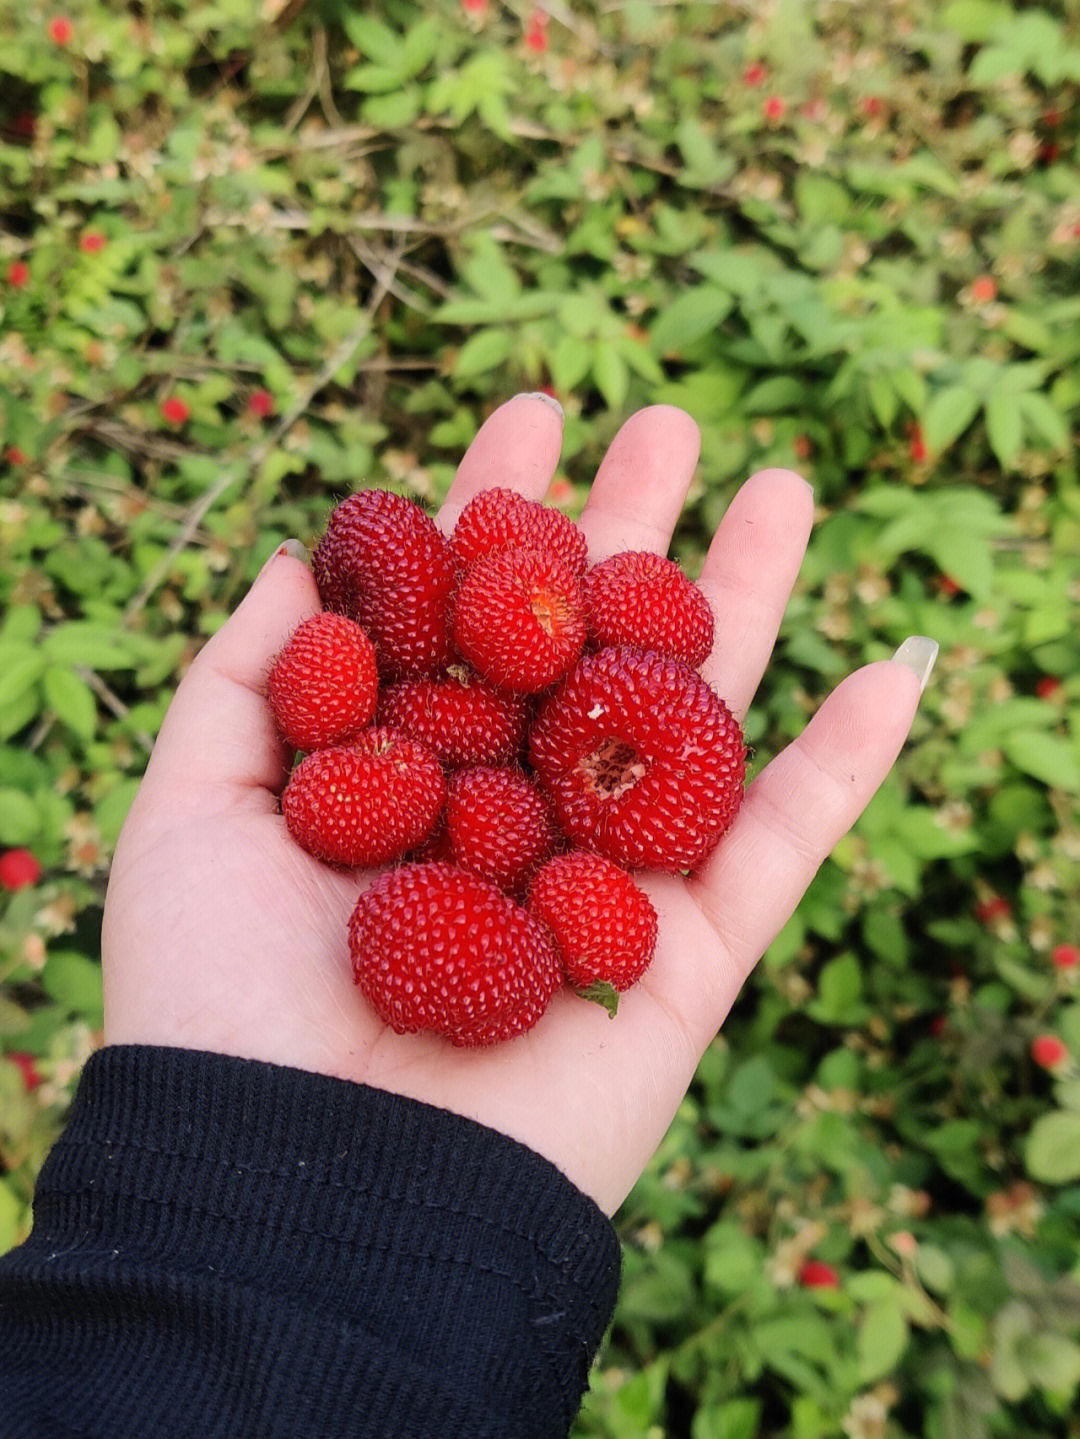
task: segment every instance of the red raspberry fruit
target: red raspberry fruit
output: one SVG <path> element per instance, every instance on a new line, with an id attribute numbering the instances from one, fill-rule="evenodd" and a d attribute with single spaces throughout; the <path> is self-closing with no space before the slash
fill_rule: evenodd
<path id="1" fill-rule="evenodd" d="M 380 1017 L 398 1033 L 429 1031 L 445 1036 L 458 1046 L 481 1046 L 517 1036 L 532 1028 L 544 1014 L 563 977 L 553 939 L 543 925 L 489 882 L 452 865 L 437 863 L 403 865 L 386 872 L 360 897 L 349 922 L 349 942 L 355 981 Z"/>
<path id="2" fill-rule="evenodd" d="M 496 487 L 479 493 L 465 505 L 456 523 L 451 544 L 461 564 L 468 565 L 490 554 L 511 549 L 530 549 L 559 557 L 579 581 L 584 576 L 587 565 L 587 544 L 584 535 L 567 516 L 538 502 L 528 500 L 511 489 Z"/>
<path id="3" fill-rule="evenodd" d="M 42 874 L 42 866 L 36 857 L 30 850 L 23 848 L 14 848 L 0 853 L 0 888 L 15 891 L 37 884 Z"/>
<path id="4" fill-rule="evenodd" d="M 566 976 L 574 986 L 584 989 L 596 983 L 607 983 L 620 994 L 640 979 L 651 961 L 657 938 L 658 919 L 651 901 L 626 872 L 605 857 L 579 850 L 550 859 L 538 871 L 530 886 L 527 908 L 551 929 L 564 964 Z"/>
<path id="5" fill-rule="evenodd" d="M 840 1276 L 834 1267 L 820 1260 L 808 1259 L 801 1267 L 798 1273 L 798 1283 L 805 1288 L 838 1288 L 840 1284 Z"/>
<path id="6" fill-rule="evenodd" d="M 360 626 L 346 617 L 325 611 L 300 624 L 276 659 L 268 680 L 268 700 L 275 719 L 287 741 L 296 749 L 312 751 L 341 743 L 367 726 L 375 713 L 378 679 L 374 647 Z"/>
<path id="7" fill-rule="evenodd" d="M 651 552 L 626 552 L 615 555 L 593 567 L 582 583 L 590 638 L 599 648 L 624 645 L 678 659 L 695 669 L 702 664 L 713 648 L 714 616 L 704 593 L 684 575 L 677 563 Z"/>
<path id="8" fill-rule="evenodd" d="M 530 732 L 530 758 L 541 783 L 553 802 L 558 823 L 577 843 L 627 865 L 674 872 L 690 870 L 709 854 L 736 816 L 743 794 L 745 748 L 741 729 L 727 708 L 697 672 L 677 661 L 618 647 L 584 657 L 556 692 L 543 703 Z"/>
<path id="9" fill-rule="evenodd" d="M 325 607 L 354 619 L 365 629 L 375 645 L 380 671 L 386 678 L 415 677 L 432 674 L 445 667 L 453 657 L 450 636 L 450 602 L 456 583 L 455 563 L 447 541 L 418 504 L 392 492 L 373 490 L 355 494 L 336 507 L 312 558 L 313 572 Z"/>
<path id="10" fill-rule="evenodd" d="M 455 665 L 441 678 L 397 682 L 381 691 L 377 712 L 379 723 L 393 727 L 427 745 L 447 767 L 456 768 L 484 763 L 501 764 L 517 759 L 523 746 L 528 715 L 524 698 L 496 693 L 463 665 Z"/>
<path id="11" fill-rule="evenodd" d="M 532 550 L 509 550 L 479 559 L 467 573 L 456 598 L 454 610 L 454 639 L 459 651 L 481 675 L 497 688 L 525 694 L 540 692 L 564 677 L 580 654 L 587 634 L 579 583 L 559 558 Z"/>
<path id="12" fill-rule="evenodd" d="M 1050 1034 L 1041 1034 L 1032 1041 L 1030 1051 L 1033 1061 L 1039 1066 L 1048 1070 L 1054 1070 L 1066 1064 L 1071 1057 L 1068 1048 L 1057 1036 Z"/>
<path id="13" fill-rule="evenodd" d="M 291 835 L 307 852 L 329 863 L 351 866 L 377 865 L 398 858 L 425 839 L 433 829 L 447 796 L 444 776 L 438 761 L 424 746 L 387 728 L 368 729 L 349 745 L 320 750 L 306 757 L 293 773 L 282 796 L 282 812 Z"/>
<path id="14" fill-rule="evenodd" d="M 552 853 L 557 837 L 548 801 L 533 782 L 517 769 L 482 766 L 457 772 L 448 782 L 446 825 L 453 863 L 485 878 L 511 893 L 522 889 L 536 865 Z"/>

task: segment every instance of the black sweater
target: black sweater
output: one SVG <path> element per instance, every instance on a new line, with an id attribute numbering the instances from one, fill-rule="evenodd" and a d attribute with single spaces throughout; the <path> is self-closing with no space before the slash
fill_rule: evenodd
<path id="1" fill-rule="evenodd" d="M 553 1439 L 566 1434 L 578 1409 L 592 1359 L 613 1312 L 619 1277 L 619 1247 L 610 1222 L 556 1168 L 526 1147 L 468 1119 L 367 1087 L 278 1066 L 189 1051 L 127 1046 L 102 1049 L 86 1065 L 66 1130 L 41 1169 L 30 1239 L 0 1260 L 0 1435 L 3 1439 L 197 1435 L 199 1439 L 320 1439 L 325 1436 Z"/>

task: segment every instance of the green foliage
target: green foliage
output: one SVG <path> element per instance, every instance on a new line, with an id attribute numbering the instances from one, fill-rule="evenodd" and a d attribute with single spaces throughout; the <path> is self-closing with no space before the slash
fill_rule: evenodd
<path id="1" fill-rule="evenodd" d="M 0 845 L 31 847 L 46 870 L 39 885 L 0 897 L 0 1051 L 1 1160 L 0 1247 L 25 1232 L 32 1184 L 102 1022 L 98 938 L 107 863 L 171 693 L 187 665 L 282 538 L 315 538 L 332 503 L 356 485 L 388 479 L 434 504 L 485 413 L 517 390 L 553 386 L 568 411 L 560 501 L 573 511 L 618 423 L 645 403 L 683 405 L 702 425 L 702 462 L 675 553 L 693 569 L 740 480 L 766 465 L 800 469 L 816 484 L 819 520 L 770 673 L 747 722 L 757 768 L 791 739 L 842 674 L 920 632 L 940 640 L 940 662 L 897 770 L 815 878 L 706 1057 L 664 1145 L 619 1216 L 627 1275 L 615 1324 L 576 1432 L 583 1439 L 668 1435 L 693 1439 L 1079 1436 L 1080 970 L 1053 965 L 1054 947 L 1080 939 L 1080 494 L 1073 448 L 1080 415 L 1080 14 L 1071 3 L 721 4 L 558 4 L 534 49 L 525 9 L 330 0 L 299 7 L 196 3 L 139 10 L 76 0 L 69 43 L 51 40 L 43 12 L 0 11 Z M 1032 1039 L 1056 1034 L 1073 1057 L 1049 1074 L 1031 1060 Z M 832 1266 L 836 1287 L 800 1284 L 806 1259 Z"/>

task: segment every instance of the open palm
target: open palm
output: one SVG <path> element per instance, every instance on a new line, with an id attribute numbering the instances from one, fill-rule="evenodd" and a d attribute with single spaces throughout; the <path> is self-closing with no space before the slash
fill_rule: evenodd
<path id="1" fill-rule="evenodd" d="M 839 685 L 797 740 L 765 767 L 749 788 L 735 824 L 697 876 L 640 876 L 661 918 L 656 956 L 643 981 L 622 998 L 617 1019 L 566 991 L 558 994 L 540 1024 L 526 1036 L 483 1050 L 458 1049 L 434 1035 L 396 1035 L 379 1021 L 351 981 L 346 923 L 367 875 L 334 870 L 304 854 L 289 838 L 277 805 L 291 758 L 274 729 L 264 697 L 272 659 L 296 625 L 322 607 L 309 569 L 281 554 L 270 561 L 237 611 L 202 651 L 178 690 L 118 846 L 109 885 L 103 939 L 107 1041 L 214 1051 L 318 1072 L 391 1090 L 467 1116 L 516 1138 L 549 1159 L 610 1214 L 625 1197 L 669 1125 L 701 1057 L 753 966 L 790 916 L 821 862 L 863 811 L 899 753 L 919 702 L 919 681 L 905 665 L 883 660 L 857 671 Z M 790 471 L 768 470 L 751 477 L 736 495 L 709 549 L 700 580 L 716 611 L 716 645 L 702 673 L 738 717 L 744 716 L 768 661 L 811 529 L 811 488 Z M 621 428 L 601 466 L 580 521 L 594 561 L 628 548 L 666 551 L 697 461 L 700 437 L 692 419 L 677 409 L 659 405 L 636 414 Z M 519 396 L 489 417 L 462 462 L 438 522 L 447 532 L 471 495 L 496 483 L 542 499 L 558 464 L 562 428 L 556 410 L 535 396 Z"/>

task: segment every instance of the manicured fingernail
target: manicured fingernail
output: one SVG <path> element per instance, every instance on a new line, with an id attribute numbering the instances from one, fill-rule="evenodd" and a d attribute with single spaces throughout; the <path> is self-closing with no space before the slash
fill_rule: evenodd
<path id="1" fill-rule="evenodd" d="M 892 658 L 912 670 L 920 681 L 920 694 L 924 691 L 939 652 L 939 644 L 930 638 L 922 636 L 913 636 L 906 639 L 897 650 Z"/>
<path id="2" fill-rule="evenodd" d="M 564 412 L 562 406 L 555 397 L 545 392 L 529 392 L 522 397 L 541 400 L 555 410 L 562 422 L 564 419 Z"/>

